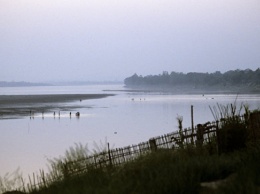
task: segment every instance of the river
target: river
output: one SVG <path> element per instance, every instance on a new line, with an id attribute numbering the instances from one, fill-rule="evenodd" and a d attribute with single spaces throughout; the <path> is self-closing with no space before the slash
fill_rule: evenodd
<path id="1" fill-rule="evenodd" d="M 0 120 L 0 165 L 0 176 L 4 176 L 8 172 L 12 172 L 19 167 L 24 176 L 37 172 L 41 169 L 47 169 L 47 159 L 52 159 L 64 155 L 64 152 L 76 143 L 87 144 L 91 152 L 95 148 L 95 144 L 101 145 L 108 141 L 111 148 L 123 147 L 128 145 L 137 144 L 150 138 L 172 132 L 178 130 L 178 123 L 176 117 L 183 116 L 183 127 L 191 127 L 191 106 L 193 106 L 194 116 L 194 124 L 202 123 L 215 120 L 210 110 L 209 106 L 214 107 L 218 104 L 225 105 L 236 102 L 237 106 L 240 107 L 241 103 L 248 105 L 250 109 L 259 109 L 260 105 L 260 94 L 242 94 L 236 95 L 232 94 L 190 95 L 178 95 L 169 93 L 155 92 L 136 92 L 124 91 L 123 85 L 88 85 L 86 86 L 62 86 L 28 87 L 19 87 L 1 88 L 0 95 L 64 94 L 86 94 L 107 93 L 116 95 L 104 98 L 78 101 L 64 104 L 64 106 L 84 107 L 70 110 L 62 111 L 54 117 L 53 112 L 44 114 L 35 114 L 33 118 L 29 116 L 22 117 L 17 119 L 4 119 Z M 79 111 L 81 115 L 78 119 L 75 115 Z M 71 111 L 73 116 L 68 115 Z"/>

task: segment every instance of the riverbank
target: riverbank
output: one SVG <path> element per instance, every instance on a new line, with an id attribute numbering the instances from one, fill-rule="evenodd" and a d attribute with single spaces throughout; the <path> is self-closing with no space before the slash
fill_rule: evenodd
<path id="1" fill-rule="evenodd" d="M 149 140 L 146 147 L 144 142 L 139 144 L 138 147 L 132 149 L 128 148 L 115 150 L 122 156 L 122 159 L 115 155 L 114 151 L 107 148 L 107 154 L 95 155 L 93 164 L 87 160 L 82 160 L 84 156 L 69 160 L 72 157 L 52 161 L 53 171 L 62 176 L 58 176 L 53 180 L 58 180 L 62 177 L 61 181 L 54 182 L 48 186 L 44 185 L 41 189 L 31 188 L 31 194 L 59 193 L 124 193 L 194 193 L 202 194 L 213 193 L 259 193 L 260 189 L 259 174 L 260 151 L 259 136 L 259 111 L 251 113 L 246 117 L 242 118 L 238 115 L 226 116 L 225 121 L 215 125 L 204 124 L 197 127 L 195 135 L 190 135 L 180 124 L 179 129 L 175 137 L 172 133 L 168 138 L 164 134 L 163 141 L 153 138 Z M 177 144 L 168 144 L 167 139 L 173 141 Z M 87 153 L 82 150 L 76 149 L 78 153 Z M 70 149 L 71 153 L 75 153 L 74 149 Z M 128 154 L 131 150 L 135 151 L 129 155 Z M 162 146 L 163 142 L 168 146 Z M 138 157 L 133 156 L 138 153 Z M 43 175 L 44 184 L 46 182 Z M 213 132 L 214 136 L 209 134 Z"/>
<path id="2" fill-rule="evenodd" d="M 259 155 L 260 151 L 258 144 L 254 149 L 250 148 L 233 153 L 223 155 L 209 154 L 206 149 L 199 150 L 190 148 L 181 150 L 160 150 L 146 155 L 124 165 L 116 167 L 106 167 L 95 169 L 94 167 L 84 174 L 70 178 L 55 182 L 52 184 L 39 190 L 32 190 L 29 194 L 39 194 L 58 193 L 69 194 L 90 193 L 119 194 L 124 193 L 128 194 L 135 193 L 188 193 L 196 194 L 233 193 L 259 193 L 259 165 L 260 159 Z"/>
<path id="3" fill-rule="evenodd" d="M 79 105 L 67 105 L 64 103 L 74 102 L 78 101 L 79 102 L 86 100 L 103 98 L 111 96 L 114 96 L 114 94 L 51 94 L 49 95 L 0 95 L 0 119 L 18 118 L 24 116 L 29 115 L 33 113 L 37 114 L 38 113 L 45 113 L 56 110 L 61 111 L 70 110 L 78 108 L 82 108 L 85 106 Z"/>

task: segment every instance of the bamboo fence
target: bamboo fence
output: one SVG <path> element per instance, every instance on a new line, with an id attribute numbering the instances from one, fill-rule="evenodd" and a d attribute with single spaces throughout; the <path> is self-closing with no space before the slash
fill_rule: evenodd
<path id="1" fill-rule="evenodd" d="M 136 145 L 132 145 L 120 148 L 109 149 L 109 143 L 107 151 L 92 155 L 80 160 L 61 164 L 63 173 L 55 176 L 49 176 L 42 171 L 41 170 L 40 176 L 35 177 L 33 174 L 33 180 L 29 177 L 30 182 L 27 186 L 27 190 L 24 185 L 22 191 L 30 191 L 37 190 L 41 188 L 46 187 L 56 181 L 69 177 L 78 176 L 85 173 L 91 168 L 98 168 L 119 166 L 131 161 L 135 160 L 139 157 L 157 150 L 160 149 L 175 149 L 184 148 L 189 145 L 196 146 L 200 146 L 209 143 L 213 141 L 217 141 L 218 130 L 225 121 L 223 119 L 222 121 L 210 122 L 203 124 L 199 124 L 196 126 L 191 128 L 181 129 L 178 131 L 151 138 L 148 141 L 142 142 Z M 249 122 L 250 122 L 249 126 L 251 126 L 253 135 L 258 135 L 260 139 L 260 112 L 250 117 Z M 245 116 L 241 116 L 241 120 L 245 118 Z"/>

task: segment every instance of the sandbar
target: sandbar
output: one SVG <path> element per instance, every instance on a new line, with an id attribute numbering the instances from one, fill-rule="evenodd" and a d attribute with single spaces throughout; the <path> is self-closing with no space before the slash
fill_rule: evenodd
<path id="1" fill-rule="evenodd" d="M 80 104 L 76 105 L 71 105 L 66 103 L 86 100 L 103 98 L 111 96 L 114 96 L 114 94 L 45 94 L 43 95 L 0 95 L 0 119 L 4 119 L 17 118 L 31 114 L 32 112 L 36 114 L 50 112 L 54 110 L 64 111 L 68 111 L 73 110 L 79 108 L 84 108 L 85 106 Z"/>

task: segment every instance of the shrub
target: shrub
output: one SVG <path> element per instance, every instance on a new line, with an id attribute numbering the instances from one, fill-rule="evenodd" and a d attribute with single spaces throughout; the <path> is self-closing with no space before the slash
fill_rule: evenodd
<path id="1" fill-rule="evenodd" d="M 248 107 L 242 104 L 240 105 L 239 110 L 236 105 L 231 104 L 225 106 L 217 104 L 217 107 L 210 108 L 212 113 L 215 118 L 215 120 L 219 122 L 217 134 L 218 146 L 219 153 L 223 153 L 232 152 L 239 149 L 247 147 L 246 146 L 248 135 L 248 122 L 246 117 L 241 115 L 243 111 L 247 116 L 249 112 Z"/>

